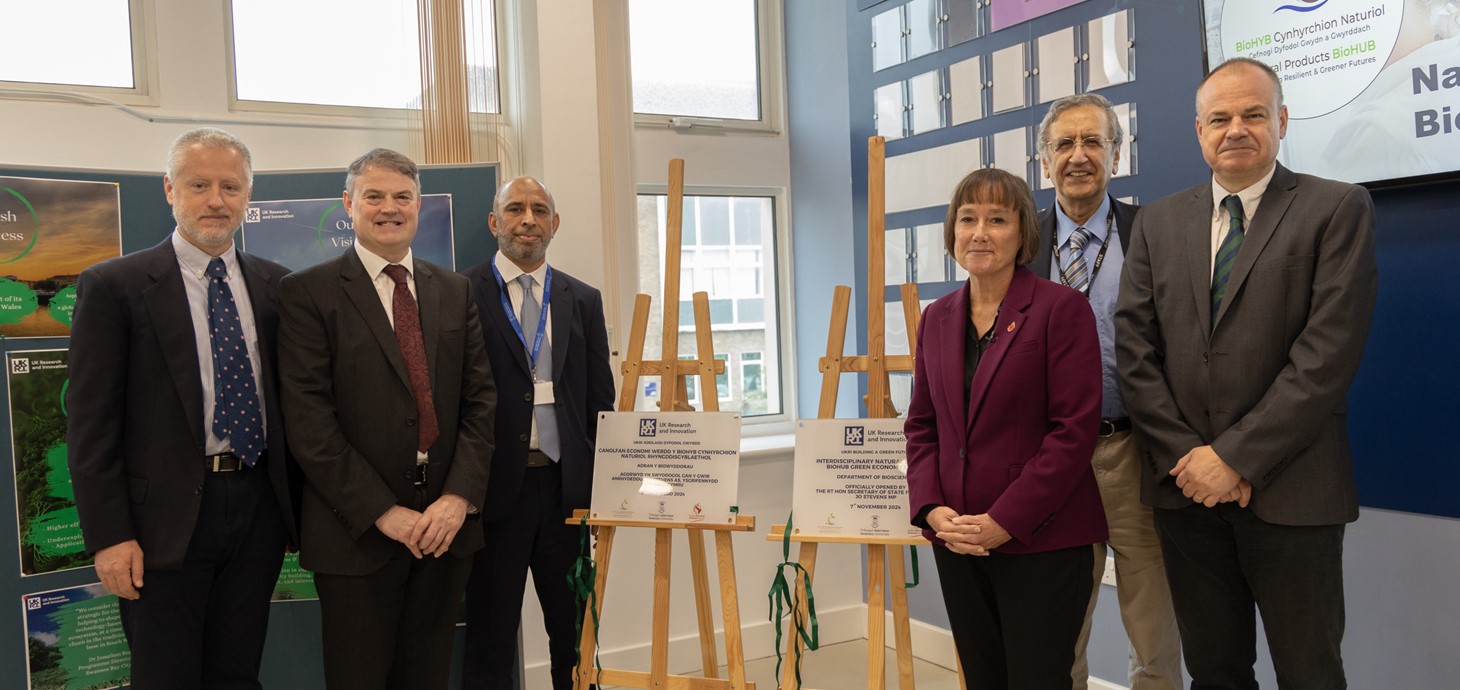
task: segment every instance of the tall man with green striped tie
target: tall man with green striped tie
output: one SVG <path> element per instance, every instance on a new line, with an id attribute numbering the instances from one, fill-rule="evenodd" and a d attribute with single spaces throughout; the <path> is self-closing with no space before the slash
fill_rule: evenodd
<path id="1" fill-rule="evenodd" d="M 1292 172 L 1275 161 L 1288 123 L 1279 76 L 1264 63 L 1238 58 L 1216 67 L 1197 88 L 1195 129 L 1213 179 L 1150 204 L 1138 215 L 1126 259 L 1116 316 L 1118 369 L 1130 416 L 1148 456 L 1141 494 L 1154 511 L 1192 687 L 1255 689 L 1256 613 L 1260 611 L 1280 688 L 1346 688 L 1340 650 L 1344 624 L 1342 557 L 1344 525 L 1358 518 L 1357 496 L 1346 435 L 1345 394 L 1360 362 L 1377 291 L 1372 202 L 1362 187 Z"/>

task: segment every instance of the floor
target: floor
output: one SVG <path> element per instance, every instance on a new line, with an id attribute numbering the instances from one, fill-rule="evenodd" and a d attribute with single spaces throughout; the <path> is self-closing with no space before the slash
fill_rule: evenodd
<path id="1" fill-rule="evenodd" d="M 865 639 L 825 646 L 803 657 L 802 680 L 805 688 L 820 690 L 851 690 L 867 687 L 867 648 Z M 918 690 L 960 690 L 956 672 L 919 659 L 914 659 L 914 678 Z M 747 680 L 756 684 L 757 690 L 773 690 L 777 689 L 776 670 L 777 658 L 773 656 L 746 661 Z M 898 688 L 895 652 L 889 648 L 886 659 L 886 678 L 884 689 L 894 690 Z M 719 674 L 719 678 L 729 678 L 723 665 Z"/>

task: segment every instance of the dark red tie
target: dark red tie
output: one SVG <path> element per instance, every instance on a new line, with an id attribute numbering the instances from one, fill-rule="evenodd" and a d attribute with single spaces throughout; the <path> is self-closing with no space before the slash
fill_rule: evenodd
<path id="1" fill-rule="evenodd" d="M 406 366 L 409 379 L 416 403 L 418 420 L 418 452 L 426 452 L 438 437 L 439 431 L 430 384 L 430 377 L 427 364 L 417 304 L 407 285 L 407 270 L 399 264 L 389 264 L 383 270 L 396 284 L 393 296 L 393 309 L 394 331 Z"/>

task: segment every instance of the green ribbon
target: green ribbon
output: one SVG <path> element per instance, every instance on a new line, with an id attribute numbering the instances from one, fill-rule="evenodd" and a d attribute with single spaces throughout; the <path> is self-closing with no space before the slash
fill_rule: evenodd
<path id="1" fill-rule="evenodd" d="M 793 532 L 792 515 L 788 516 L 783 535 L 783 562 L 776 566 L 776 574 L 768 595 L 770 603 L 770 621 L 775 625 L 776 635 L 775 645 L 777 657 L 776 678 L 781 678 L 781 666 L 783 661 L 781 620 L 788 606 L 794 628 L 793 634 L 799 636 L 807 649 L 814 651 L 819 648 L 819 625 L 816 613 L 810 575 L 799 563 L 790 560 L 790 536 Z M 794 596 L 794 588 L 786 578 L 785 567 L 792 567 L 792 578 L 798 573 L 802 575 L 805 602 L 810 629 L 809 634 L 801 622 L 798 604 Z M 801 686 L 801 673 L 802 651 L 797 646 L 794 662 L 796 685 Z"/>
<path id="2" fill-rule="evenodd" d="M 912 582 L 905 582 L 905 588 L 910 589 L 914 588 L 920 583 L 920 578 L 917 546 L 909 545 L 908 550 L 910 555 L 910 559 L 912 576 Z"/>
<path id="3" fill-rule="evenodd" d="M 587 523 L 589 513 L 585 512 L 580 521 L 580 554 L 566 578 L 569 588 L 573 591 L 577 609 L 581 611 L 584 607 L 585 603 L 589 603 L 594 636 L 594 665 L 596 673 L 601 675 L 602 669 L 599 653 L 599 629 L 600 625 L 595 587 L 596 573 L 596 562 L 591 556 L 590 541 L 591 529 Z M 583 617 L 579 616 L 575 618 L 575 639 L 581 640 Z M 581 661 L 581 648 L 575 644 L 575 668 Z"/>

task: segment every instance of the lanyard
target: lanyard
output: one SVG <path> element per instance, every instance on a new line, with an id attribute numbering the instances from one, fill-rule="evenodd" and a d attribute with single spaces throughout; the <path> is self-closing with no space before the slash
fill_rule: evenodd
<path id="1" fill-rule="evenodd" d="M 527 346 L 527 340 L 516 314 L 511 305 L 502 275 L 493 261 L 491 265 L 494 276 L 497 283 L 503 308 L 514 331 L 519 338 L 528 354 L 528 363 L 535 383 L 536 381 L 536 361 L 540 353 L 548 318 L 553 273 L 551 267 L 547 267 L 543 288 L 543 298 L 541 302 L 541 313 L 538 321 L 536 333 L 529 350 Z"/>
<path id="2" fill-rule="evenodd" d="M 1110 244 L 1113 221 L 1114 207 L 1113 203 L 1107 215 L 1106 226 L 1106 234 L 1096 258 L 1086 286 L 1083 292 L 1088 299 Z M 1056 227 L 1052 232 L 1051 245 L 1055 253 L 1054 261 L 1058 268 L 1061 263 L 1058 255 L 1062 250 L 1058 243 L 1057 234 L 1058 227 L 1056 223 Z M 1070 283 L 1061 266 L 1058 270 L 1062 284 L 1068 287 Z"/>

